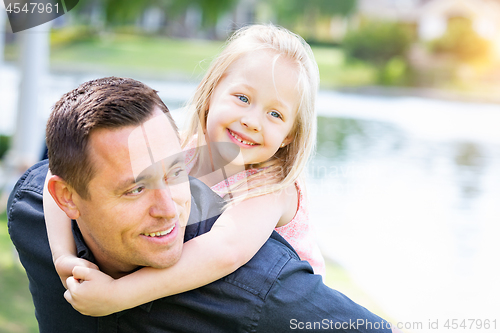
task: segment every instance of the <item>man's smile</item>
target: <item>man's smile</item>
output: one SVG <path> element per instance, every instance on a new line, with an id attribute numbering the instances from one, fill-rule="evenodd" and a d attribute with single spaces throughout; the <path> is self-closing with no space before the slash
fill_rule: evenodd
<path id="1" fill-rule="evenodd" d="M 175 228 L 175 224 L 168 229 L 161 231 L 159 231 L 151 233 L 144 233 L 143 235 L 150 237 L 157 237 L 164 236 L 171 233 L 174 228 Z"/>

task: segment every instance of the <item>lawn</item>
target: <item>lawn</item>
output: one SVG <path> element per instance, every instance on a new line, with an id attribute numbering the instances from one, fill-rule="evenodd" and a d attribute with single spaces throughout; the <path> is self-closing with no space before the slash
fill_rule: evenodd
<path id="1" fill-rule="evenodd" d="M 133 76 L 139 78 L 150 78 L 170 80 L 182 80 L 199 81 L 213 59 L 223 48 L 225 42 L 187 39 L 181 40 L 155 36 L 145 36 L 130 34 L 112 34 L 90 35 L 77 29 L 62 29 L 51 34 L 50 64 L 53 71 L 108 74 Z M 335 47 L 320 46 L 312 48 L 320 71 L 322 88 L 363 85 L 373 83 L 376 75 L 376 69 L 367 64 L 345 62 L 343 51 Z M 12 61 L 18 58 L 18 46 L 11 44 L 6 46 L 6 59 Z"/>
<path id="2" fill-rule="evenodd" d="M 17 258 L 8 234 L 7 225 L 7 218 L 5 212 L 0 217 L 0 316 L 0 333 L 18 333 L 37 332 L 38 328 L 34 313 L 34 308 L 28 286 L 28 280 L 25 272 Z"/>
<path id="3" fill-rule="evenodd" d="M 155 37 L 119 34 L 121 35 L 105 35 L 98 37 L 92 37 L 70 42 L 53 42 L 51 50 L 51 66 L 55 69 L 89 71 L 124 71 L 143 76 L 170 79 L 177 79 L 198 80 L 200 76 L 206 69 L 212 57 L 219 52 L 224 43 L 218 42 L 198 40 L 178 40 Z"/>

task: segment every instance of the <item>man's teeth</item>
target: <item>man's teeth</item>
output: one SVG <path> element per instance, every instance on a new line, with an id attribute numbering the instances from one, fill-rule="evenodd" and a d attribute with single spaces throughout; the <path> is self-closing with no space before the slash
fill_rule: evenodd
<path id="1" fill-rule="evenodd" d="M 154 237 L 163 236 L 170 233 L 174 228 L 175 226 L 174 224 L 172 227 L 167 230 L 162 231 L 154 233 L 146 233 L 143 235 L 150 237 Z"/>
<path id="2" fill-rule="evenodd" d="M 241 139 L 241 138 L 231 131 L 229 131 L 232 136 L 237 140 L 242 143 L 248 145 L 255 145 L 255 143 L 249 142 Z"/>

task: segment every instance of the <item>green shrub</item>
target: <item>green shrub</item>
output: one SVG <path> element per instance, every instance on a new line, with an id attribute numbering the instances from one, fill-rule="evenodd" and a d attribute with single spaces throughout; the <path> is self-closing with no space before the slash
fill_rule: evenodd
<path id="1" fill-rule="evenodd" d="M 9 149 L 10 143 L 10 136 L 2 135 L 0 135 L 0 159 L 2 159 L 4 155 L 7 151 Z"/>
<path id="2" fill-rule="evenodd" d="M 77 43 L 82 41 L 86 41 L 97 38 L 97 34 L 93 27 L 80 25 L 75 25 L 75 26 L 60 28 L 62 29 L 52 29 L 50 35 L 50 39 L 51 47 L 66 46 L 73 43 Z"/>
<path id="3" fill-rule="evenodd" d="M 403 85 L 407 83 L 408 79 L 409 71 L 409 67 L 405 59 L 401 57 L 395 56 L 388 61 L 382 68 L 379 68 L 378 77 L 378 82 L 383 85 Z"/>
<path id="4" fill-rule="evenodd" d="M 346 35 L 342 43 L 342 47 L 348 57 L 368 62 L 379 66 L 383 66 L 396 57 L 404 59 L 412 41 L 412 34 L 410 28 L 406 25 L 388 22 L 366 22 L 357 29 L 350 32 Z"/>
<path id="5" fill-rule="evenodd" d="M 406 58 L 406 54 L 414 38 L 411 27 L 400 23 L 368 21 L 361 25 L 359 29 L 349 32 L 342 43 L 343 48 L 348 60 L 361 61 L 375 66 L 377 73 L 376 77 L 377 83 L 384 85 L 403 85 L 408 83 L 411 71 Z"/>

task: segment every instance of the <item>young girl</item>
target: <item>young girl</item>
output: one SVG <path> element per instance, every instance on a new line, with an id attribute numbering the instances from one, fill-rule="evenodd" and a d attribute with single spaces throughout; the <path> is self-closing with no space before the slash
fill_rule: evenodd
<path id="1" fill-rule="evenodd" d="M 228 275 L 251 259 L 264 243 L 274 229 L 292 245 L 302 260 L 308 260 L 316 274 L 324 275 L 324 261 L 312 237 L 306 207 L 303 185 L 299 177 L 314 147 L 316 127 L 314 104 L 319 79 L 318 70 L 309 46 L 298 36 L 285 29 L 272 26 L 255 25 L 240 30 L 233 35 L 225 48 L 209 69 L 192 99 L 189 125 L 184 137 L 184 148 L 208 146 L 207 154 L 201 149 L 189 149 L 186 166 L 190 175 L 197 176 L 227 201 L 226 209 L 216 222 L 211 231 L 204 235 L 203 242 L 192 242 L 199 237 L 185 243 L 183 253 L 179 261 L 171 267 L 164 269 L 144 268 L 116 280 L 94 269 L 83 269 L 79 266 L 95 267 L 75 257 L 74 245 L 67 220 L 48 194 L 44 194 L 44 206 L 49 238 L 56 268 L 64 284 L 65 277 L 74 275 L 64 296 L 77 310 L 86 315 L 102 316 L 129 308 L 160 298 L 200 287 Z M 217 176 L 213 160 L 223 161 L 223 176 Z M 238 157 L 228 150 L 226 142 L 239 147 Z M 211 261 L 199 259 L 209 252 Z"/>

